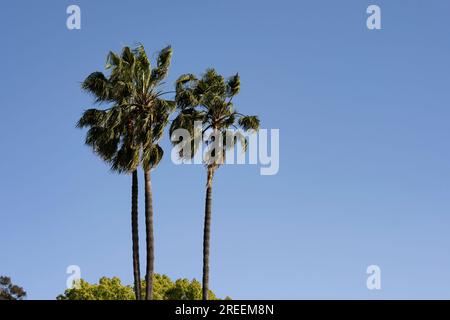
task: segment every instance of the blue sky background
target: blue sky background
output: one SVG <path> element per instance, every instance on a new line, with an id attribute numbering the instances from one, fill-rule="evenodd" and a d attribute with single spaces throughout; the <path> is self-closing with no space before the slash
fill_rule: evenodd
<path id="1" fill-rule="evenodd" d="M 260 115 L 263 128 L 280 128 L 280 174 L 261 177 L 257 166 L 232 166 L 220 168 L 215 178 L 212 235 L 211 288 L 220 296 L 248 299 L 354 298 L 358 299 L 425 298 L 450 298 L 450 128 L 449 123 L 450 81 L 449 2 L 441 0 L 365 1 L 170 1 L 52 1 L 11 1 L 1 4 L 0 19 L 1 50 L 0 221 L 0 273 L 11 276 L 14 282 L 25 287 L 31 299 L 53 299 L 65 289 L 67 265 L 80 265 L 83 278 L 93 282 L 104 276 L 117 276 L 132 284 L 130 217 L 130 177 L 113 174 L 83 143 L 85 134 L 74 126 L 83 110 L 92 106 L 92 99 L 80 90 L 79 83 L 91 72 L 103 69 L 107 52 L 142 42 L 151 54 L 170 43 L 174 49 L 173 62 L 166 89 L 170 90 L 178 75 L 188 72 L 199 74 L 210 66 L 227 76 L 239 71 L 243 88 L 235 103 L 241 112 Z M 173 277 L 201 278 L 203 209 L 205 178 L 203 166 L 174 166 L 168 156 L 153 174 L 156 242 L 156 271 Z M 72 3 L 82 7 L 82 31 L 69 31 L 66 27 L 66 7 Z M 373 263 L 382 268 L 382 291 L 369 291 L 366 287 L 366 268 Z M 378 4 L 382 10 L 382 31 L 366 30 L 367 5 Z M 144 249 L 144 228 L 140 234 Z"/>

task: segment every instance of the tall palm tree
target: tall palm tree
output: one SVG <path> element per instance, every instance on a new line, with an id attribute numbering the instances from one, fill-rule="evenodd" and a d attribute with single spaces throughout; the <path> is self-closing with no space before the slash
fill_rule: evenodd
<path id="1" fill-rule="evenodd" d="M 132 120 L 122 109 L 121 98 L 117 96 L 112 107 L 104 110 L 92 109 L 86 110 L 78 122 L 76 127 L 83 128 L 89 128 L 85 141 L 87 145 L 91 146 L 96 154 L 106 161 L 111 164 L 111 169 L 120 173 L 127 172 L 132 172 L 131 207 L 132 243 L 134 287 L 136 299 L 141 299 L 139 246 L 138 223 L 138 174 L 137 169 L 138 163 L 134 160 L 138 151 L 132 140 L 127 132 Z M 102 90 L 113 90 L 111 83 L 100 73 L 93 73 L 83 82 L 82 87 L 96 96 L 96 103 L 109 102 L 114 99 L 105 95 L 113 94 L 110 92 L 102 92 Z"/>
<path id="2" fill-rule="evenodd" d="M 120 55 L 112 52 L 109 53 L 107 68 L 111 70 L 108 78 L 101 72 L 94 72 L 84 81 L 82 87 L 94 95 L 97 103 L 106 102 L 111 104 L 110 108 L 102 110 L 92 109 L 86 111 L 78 123 L 78 127 L 89 127 L 86 143 L 92 147 L 94 151 L 110 164 L 112 169 L 116 171 L 133 173 L 132 186 L 132 226 L 134 282 L 136 299 L 142 299 L 140 281 L 137 194 L 137 169 L 139 165 L 143 166 L 145 181 L 145 207 L 147 263 L 146 268 L 146 289 L 145 298 L 151 301 L 153 293 L 154 253 L 153 218 L 152 193 L 150 175 L 150 171 L 158 165 L 162 158 L 164 152 L 158 143 L 168 122 L 170 113 L 175 109 L 175 102 L 163 99 L 164 92 L 159 89 L 163 80 L 167 76 L 172 54 L 172 50 L 170 46 L 163 49 L 158 56 L 156 67 L 152 69 L 145 48 L 141 45 L 133 50 L 126 46 Z"/>
<path id="3" fill-rule="evenodd" d="M 172 142 L 181 147 L 179 155 L 183 158 L 192 158 L 197 151 L 203 139 L 195 139 L 196 129 L 193 124 L 198 121 L 201 125 L 201 133 L 206 136 L 205 143 L 208 151 L 204 160 L 207 171 L 203 245 L 203 275 L 202 294 L 203 300 L 208 300 L 209 284 L 209 269 L 212 202 L 212 188 L 214 173 L 225 161 L 226 150 L 234 147 L 238 139 L 245 151 L 247 147 L 247 141 L 244 134 L 231 132 L 231 128 L 239 128 L 245 131 L 258 131 L 260 123 L 256 116 L 245 116 L 234 109 L 232 99 L 240 92 L 240 78 L 238 74 L 226 80 L 213 69 L 208 69 L 200 79 L 191 74 L 182 75 L 176 82 L 176 100 L 179 113 L 172 123 L 170 129 L 171 136 L 178 129 L 187 130 L 190 134 L 190 139 Z"/>

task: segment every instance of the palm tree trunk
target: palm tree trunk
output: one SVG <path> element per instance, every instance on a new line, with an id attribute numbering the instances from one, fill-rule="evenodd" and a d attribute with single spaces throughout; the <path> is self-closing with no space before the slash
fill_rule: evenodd
<path id="1" fill-rule="evenodd" d="M 138 175 L 136 169 L 132 174 L 132 208 L 131 212 L 132 234 L 132 244 L 133 262 L 134 284 L 134 288 L 136 300 L 141 300 L 141 286 L 139 251 L 139 246 L 138 223 Z"/>
<path id="2" fill-rule="evenodd" d="M 145 209 L 146 231 L 147 258 L 146 275 L 146 300 L 153 300 L 153 285 L 154 263 L 154 246 L 153 223 L 153 216 L 152 195 L 151 180 L 150 173 L 150 169 L 145 169 L 144 173 L 145 179 Z"/>
<path id="3" fill-rule="evenodd" d="M 203 300 L 208 300 L 209 286 L 209 267 L 210 245 L 211 222 L 212 210 L 212 184 L 214 169 L 208 167 L 207 180 L 207 184 L 205 206 L 204 233 L 203 244 L 203 268 L 202 291 L 202 296 Z"/>

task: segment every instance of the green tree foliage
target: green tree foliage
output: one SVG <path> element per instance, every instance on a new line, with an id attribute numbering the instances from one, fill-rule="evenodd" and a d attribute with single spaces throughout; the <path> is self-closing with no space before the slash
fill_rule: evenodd
<path id="1" fill-rule="evenodd" d="M 23 288 L 13 284 L 10 277 L 2 276 L 0 278 L 0 300 L 22 300 L 26 297 L 27 293 L 25 292 Z"/>
<path id="2" fill-rule="evenodd" d="M 58 300 L 134 300 L 135 296 L 133 288 L 130 286 L 126 286 L 122 284 L 120 279 L 116 277 L 110 278 L 102 277 L 97 284 L 92 284 L 80 279 L 72 289 L 67 289 L 64 294 L 57 297 Z"/>
<path id="3" fill-rule="evenodd" d="M 91 284 L 83 280 L 78 281 L 75 287 L 71 289 L 67 289 L 64 294 L 58 296 L 57 300 L 135 300 L 135 294 L 132 286 L 122 284 L 121 280 L 116 277 L 110 278 L 102 277 L 97 284 Z M 174 282 L 166 275 L 154 274 L 153 283 L 153 300 L 198 300 L 202 299 L 202 286 L 197 280 L 179 279 Z M 211 290 L 209 294 L 209 300 L 219 300 Z M 142 286 L 145 291 L 146 282 L 142 280 Z M 226 299 L 230 299 L 228 296 Z"/>
<path id="4" fill-rule="evenodd" d="M 200 282 L 194 279 L 191 282 L 187 279 L 178 279 L 171 288 L 167 291 L 166 296 L 167 300 L 202 300 L 202 287 Z M 218 300 L 214 293 L 211 291 L 209 291 L 209 300 Z"/>

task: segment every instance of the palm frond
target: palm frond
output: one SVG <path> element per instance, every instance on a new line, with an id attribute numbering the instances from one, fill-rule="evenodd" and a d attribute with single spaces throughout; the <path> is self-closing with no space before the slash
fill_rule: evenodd
<path id="1" fill-rule="evenodd" d="M 89 109 L 84 112 L 82 116 L 78 121 L 76 125 L 77 128 L 81 128 L 97 126 L 102 126 L 105 120 L 106 116 L 106 111 L 102 110 L 94 109 Z"/>
<path id="2" fill-rule="evenodd" d="M 240 89 L 240 78 L 238 72 L 237 74 L 230 78 L 227 82 L 227 95 L 230 97 L 232 97 L 239 93 Z"/>
<path id="3" fill-rule="evenodd" d="M 150 169 L 155 167 L 159 164 L 163 157 L 164 153 L 163 149 L 157 144 L 147 147 L 149 148 L 144 148 L 142 155 L 142 159 L 141 160 L 144 170 Z"/>
<path id="4" fill-rule="evenodd" d="M 242 128 L 243 130 L 248 131 L 255 131 L 259 130 L 260 126 L 260 122 L 257 116 L 244 116 L 239 119 L 238 123 Z"/>
<path id="5" fill-rule="evenodd" d="M 89 75 L 83 82 L 81 86 L 83 90 L 87 91 L 95 97 L 96 103 L 103 102 L 111 100 L 110 91 L 110 85 L 108 80 L 102 72 L 94 72 Z"/>
<path id="6" fill-rule="evenodd" d="M 158 56 L 156 68 L 153 69 L 151 75 L 151 82 L 155 85 L 159 83 L 160 81 L 166 77 L 170 66 L 172 54 L 173 52 L 171 46 L 167 46 L 166 48 L 162 49 Z"/>

